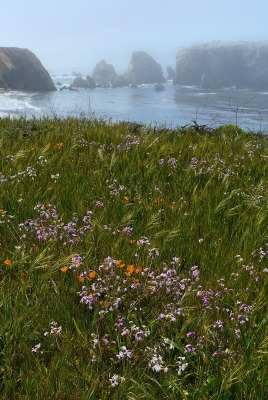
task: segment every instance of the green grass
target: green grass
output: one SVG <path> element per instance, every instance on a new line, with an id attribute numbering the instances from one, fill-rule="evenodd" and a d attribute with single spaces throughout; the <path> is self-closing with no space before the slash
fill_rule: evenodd
<path id="1" fill-rule="evenodd" d="M 116 124 L 94 119 L 13 119 L 0 119 L 0 398 L 4 400 L 75 399 L 198 399 L 266 399 L 268 391 L 267 283 L 268 265 L 267 207 L 268 193 L 268 145 L 266 136 L 245 132 L 234 126 L 225 126 L 214 129 L 154 129 L 136 124 L 123 122 Z"/>

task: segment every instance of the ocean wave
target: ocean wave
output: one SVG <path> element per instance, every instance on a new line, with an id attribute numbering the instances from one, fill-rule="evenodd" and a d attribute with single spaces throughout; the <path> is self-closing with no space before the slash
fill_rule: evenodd
<path id="1" fill-rule="evenodd" d="M 31 100 L 35 93 L 29 93 L 13 91 L 8 91 L 0 93 L 0 116 L 4 117 L 5 116 L 26 116 L 26 117 L 35 115 L 40 112 L 40 108 L 32 104 L 31 105 Z"/>

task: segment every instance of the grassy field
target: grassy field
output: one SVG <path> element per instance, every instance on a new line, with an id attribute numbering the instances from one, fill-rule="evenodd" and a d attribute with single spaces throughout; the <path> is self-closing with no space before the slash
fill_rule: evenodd
<path id="1" fill-rule="evenodd" d="M 43 400 L 126 399 L 130 400 L 183 399 L 247 399 L 265 400 L 268 392 L 268 306 L 267 296 L 268 256 L 267 217 L 268 181 L 268 137 L 244 132 L 235 126 L 224 126 L 213 130 L 197 127 L 173 130 L 155 129 L 131 123 L 111 123 L 93 119 L 72 119 L 12 120 L 0 118 L 0 400 Z"/>

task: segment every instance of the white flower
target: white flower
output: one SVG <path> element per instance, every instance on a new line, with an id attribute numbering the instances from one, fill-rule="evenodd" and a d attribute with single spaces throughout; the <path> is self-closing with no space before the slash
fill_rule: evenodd
<path id="1" fill-rule="evenodd" d="M 40 351 L 41 345 L 41 343 L 36 344 L 32 349 L 32 352 L 37 353 L 42 353 L 44 352 Z"/>

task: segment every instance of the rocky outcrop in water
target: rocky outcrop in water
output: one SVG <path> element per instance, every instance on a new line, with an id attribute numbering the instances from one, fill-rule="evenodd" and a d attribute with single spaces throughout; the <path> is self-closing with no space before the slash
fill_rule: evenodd
<path id="1" fill-rule="evenodd" d="M 95 83 L 94 79 L 89 76 L 86 76 L 86 79 L 84 79 L 81 77 L 76 77 L 73 82 L 70 86 L 72 88 L 81 88 L 85 89 L 90 88 L 94 88 L 96 87 L 96 83 Z"/>
<path id="2" fill-rule="evenodd" d="M 114 86 L 118 77 L 112 64 L 107 64 L 105 60 L 101 60 L 95 67 L 92 74 L 92 78 L 93 78 L 97 86 L 105 87 L 110 86 Z"/>
<path id="3" fill-rule="evenodd" d="M 57 90 L 50 76 L 37 57 L 27 49 L 24 49 L 12 47 L 0 47 L 0 88 L 16 90 L 31 91 L 50 91 Z"/>
<path id="4" fill-rule="evenodd" d="M 134 52 L 128 67 L 128 70 L 125 75 L 126 80 L 131 84 L 156 83 L 162 83 L 166 81 L 163 75 L 162 69 L 160 65 L 149 55 L 146 52 L 140 51 L 138 52 Z"/>
<path id="5" fill-rule="evenodd" d="M 166 70 L 167 74 L 167 80 L 174 80 L 176 77 L 176 73 L 174 69 L 170 66 L 168 66 Z"/>
<path id="6" fill-rule="evenodd" d="M 215 89 L 234 86 L 238 88 L 259 89 L 268 89 L 268 42 L 258 43 L 243 42 L 239 43 L 212 42 L 212 43 L 201 45 L 196 45 L 189 48 L 182 49 L 177 53 L 176 74 L 174 83 L 185 85 L 196 85 L 204 88 Z"/>

